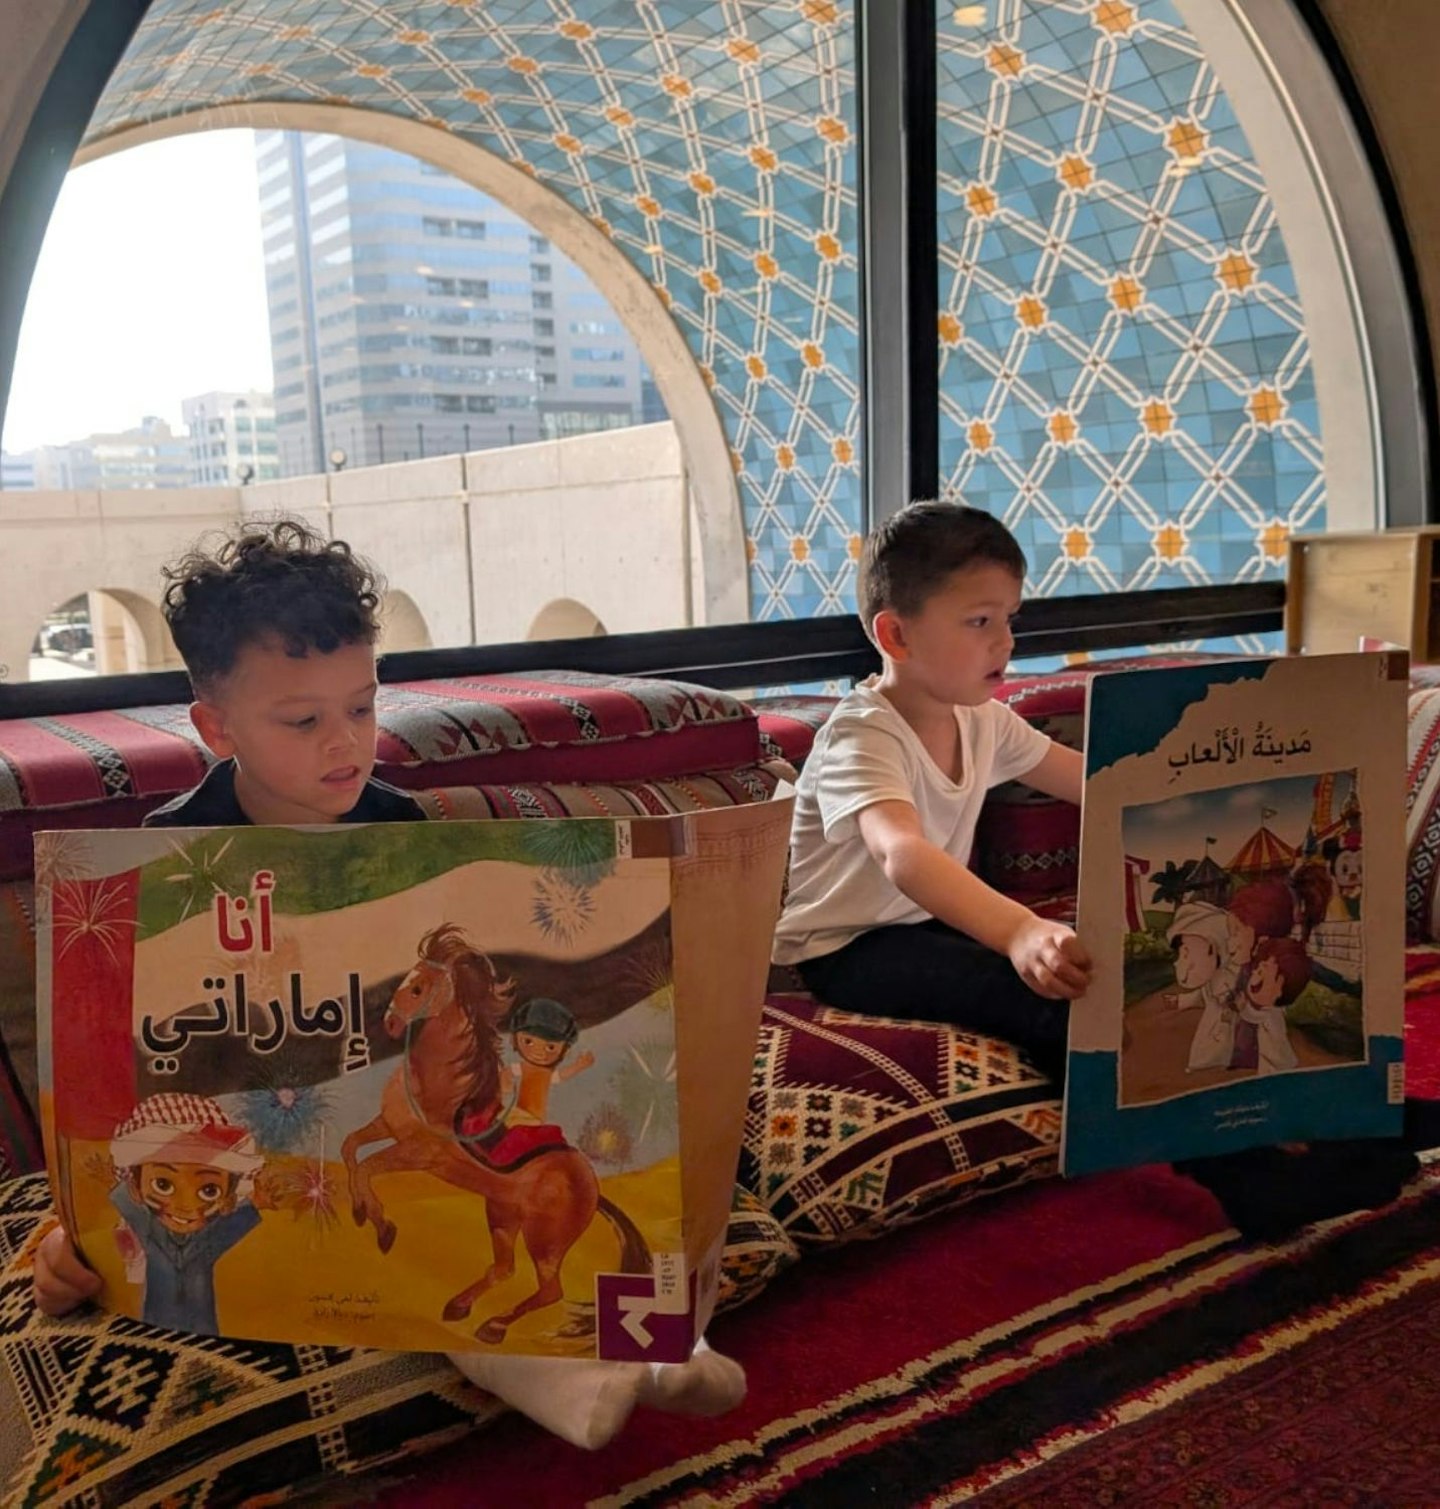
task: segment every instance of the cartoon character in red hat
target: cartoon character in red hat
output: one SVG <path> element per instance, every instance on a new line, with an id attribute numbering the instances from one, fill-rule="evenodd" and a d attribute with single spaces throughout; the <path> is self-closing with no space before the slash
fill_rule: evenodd
<path id="1" fill-rule="evenodd" d="M 142 1319 L 152 1325 L 218 1335 L 213 1271 L 216 1262 L 260 1222 L 254 1199 L 254 1177 L 264 1162 L 250 1133 L 232 1121 L 214 1099 L 186 1093 L 161 1093 L 145 1099 L 115 1131 L 109 1150 L 119 1178 L 110 1199 L 124 1220 L 116 1234 L 129 1282 L 143 1284 Z"/>

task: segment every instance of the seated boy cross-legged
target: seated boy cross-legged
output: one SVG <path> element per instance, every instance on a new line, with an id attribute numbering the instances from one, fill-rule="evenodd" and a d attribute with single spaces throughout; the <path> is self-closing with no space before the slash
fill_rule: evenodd
<path id="1" fill-rule="evenodd" d="M 252 522 L 211 552 L 196 550 L 168 570 L 163 610 L 197 695 L 190 716 L 206 745 L 220 758 L 197 788 L 147 816 L 147 827 L 362 823 L 424 820 L 426 811 L 409 795 L 374 778 L 377 614 L 381 588 L 376 574 L 341 541 L 326 541 L 295 520 L 279 520 L 265 527 Z M 614 1437 L 638 1403 L 677 1413 L 719 1414 L 739 1403 L 746 1389 L 740 1365 L 708 1349 L 702 1339 L 689 1362 L 671 1365 L 466 1353 L 451 1356 L 463 1374 L 574 1444 L 596 1448 Z M 98 1292 L 101 1280 L 84 1264 L 68 1234 L 56 1228 L 42 1241 L 33 1266 L 37 1307 L 51 1315 L 63 1314 Z M 182 1232 L 169 1238 L 178 1249 L 195 1238 Z"/>
<path id="2" fill-rule="evenodd" d="M 1092 963 L 1074 931 L 995 891 L 968 868 L 976 823 L 989 787 L 1019 777 L 1044 793 L 1080 802 L 1084 759 L 1046 737 L 992 697 L 1015 647 L 1010 625 L 1020 606 L 1026 563 L 1018 543 L 999 520 L 974 508 L 926 501 L 908 506 L 871 531 L 862 554 L 857 600 L 865 629 L 882 656 L 883 669 L 846 695 L 819 733 L 798 781 L 787 897 L 772 957 L 794 968 L 817 998 L 843 1010 L 941 1021 L 1017 1044 L 1058 1085 L 1065 1077 L 1069 1006 L 1089 985 Z M 1389 1202 L 1418 1167 L 1414 1155 L 1397 1141 L 1370 1140 L 1241 1152 L 1188 1162 L 1182 1170 L 1211 1191 L 1243 1234 L 1273 1238 L 1325 1217 Z"/>
<path id="3" fill-rule="evenodd" d="M 1079 803 L 1083 782 L 1083 760 L 991 698 L 1014 649 L 1011 623 L 1020 606 L 1026 560 L 1002 523 L 980 510 L 935 503 L 912 505 L 879 527 L 866 541 L 859 588 L 860 614 L 884 661 L 884 671 L 853 689 L 820 732 L 798 782 L 788 901 L 776 935 L 775 962 L 793 965 L 816 995 L 839 1008 L 945 1021 L 1016 1043 L 1052 1078 L 1063 1077 L 1069 1001 L 1085 992 L 1091 963 L 1072 930 L 995 891 L 968 868 L 975 826 L 990 787 L 1020 777 L 1044 792 Z"/>

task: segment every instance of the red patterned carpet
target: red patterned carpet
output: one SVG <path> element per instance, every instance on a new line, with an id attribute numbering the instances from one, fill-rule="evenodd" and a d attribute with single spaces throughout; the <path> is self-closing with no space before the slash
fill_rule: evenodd
<path id="1" fill-rule="evenodd" d="M 638 1415 L 621 1441 L 596 1455 L 569 1449 L 516 1418 L 425 1464 L 416 1476 L 377 1495 L 388 1509 L 474 1504 L 482 1480 L 535 1505 L 908 1505 L 976 1500 L 988 1504 L 1416 1504 L 1440 1502 L 1440 1172 L 1426 1177 L 1395 1207 L 1329 1224 L 1281 1247 L 1247 1247 L 1226 1230 L 1211 1198 L 1181 1177 L 1153 1168 L 1019 1190 L 885 1240 L 808 1258 L 747 1309 L 715 1322 L 712 1341 L 747 1364 L 752 1388 L 743 1408 L 722 1420 L 693 1422 Z"/>

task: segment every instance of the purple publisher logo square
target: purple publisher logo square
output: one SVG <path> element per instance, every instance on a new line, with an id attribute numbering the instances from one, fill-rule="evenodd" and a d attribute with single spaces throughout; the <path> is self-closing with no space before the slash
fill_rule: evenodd
<path id="1" fill-rule="evenodd" d="M 694 1342 L 694 1279 L 691 1275 L 688 1285 L 689 1301 L 685 1311 L 666 1313 L 658 1308 L 654 1278 L 643 1275 L 596 1274 L 597 1331 L 597 1357 L 608 1361 L 684 1362 L 690 1358 Z"/>

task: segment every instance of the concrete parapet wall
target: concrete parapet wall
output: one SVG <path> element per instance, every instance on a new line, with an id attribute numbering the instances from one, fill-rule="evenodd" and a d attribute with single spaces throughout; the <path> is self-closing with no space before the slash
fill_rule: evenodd
<path id="1" fill-rule="evenodd" d="M 161 669 L 178 663 L 158 618 L 162 566 L 207 532 L 252 517 L 282 512 L 303 517 L 322 533 L 346 540 L 380 567 L 390 591 L 394 648 L 522 640 L 547 624 L 585 622 L 587 613 L 611 632 L 680 627 L 703 621 L 704 575 L 715 563 L 693 560 L 698 548 L 685 465 L 674 426 L 665 423 L 529 445 L 234 488 L 92 492 L 0 492 L 0 661 L 12 682 L 26 679 L 30 645 L 48 613 L 78 595 L 91 592 L 101 670 Z"/>

